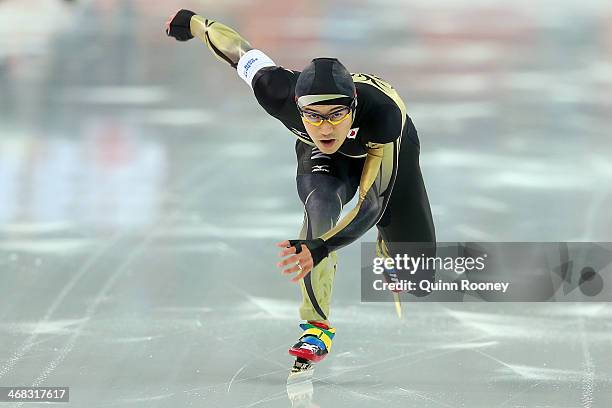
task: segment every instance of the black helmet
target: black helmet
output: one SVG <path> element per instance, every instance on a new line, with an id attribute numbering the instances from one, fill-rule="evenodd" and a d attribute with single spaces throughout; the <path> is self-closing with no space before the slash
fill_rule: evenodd
<path id="1" fill-rule="evenodd" d="M 320 105 L 343 105 L 348 106 L 354 109 L 356 105 L 356 89 L 354 83 L 350 74 L 341 62 L 335 58 L 324 58 L 313 59 L 311 63 L 302 71 L 298 78 L 295 89 L 295 98 L 299 109 L 309 105 L 315 104 Z"/>

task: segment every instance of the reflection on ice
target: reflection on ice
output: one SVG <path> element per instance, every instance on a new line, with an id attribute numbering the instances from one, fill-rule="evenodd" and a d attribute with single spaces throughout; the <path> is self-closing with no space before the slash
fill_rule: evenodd
<path id="1" fill-rule="evenodd" d="M 41 141 L 32 137 L 25 137 L 0 140 L 0 227 L 13 232 L 35 232 L 44 233 L 43 229 L 82 225 L 113 226 L 119 227 L 148 225 L 156 219 L 166 170 L 166 157 L 162 146 L 152 141 L 139 140 L 131 135 L 131 131 L 117 123 L 113 125 L 108 124 L 90 125 L 85 139 L 52 138 Z"/>

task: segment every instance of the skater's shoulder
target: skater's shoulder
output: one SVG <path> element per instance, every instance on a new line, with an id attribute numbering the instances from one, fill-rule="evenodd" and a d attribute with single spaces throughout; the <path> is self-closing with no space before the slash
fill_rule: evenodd
<path id="1" fill-rule="evenodd" d="M 369 73 L 352 73 L 351 75 L 359 96 L 360 94 L 367 98 L 371 98 L 375 100 L 383 100 L 387 97 L 395 96 L 397 93 L 394 87 L 384 79 L 377 75 Z"/>
<path id="2" fill-rule="evenodd" d="M 360 110 L 359 104 L 355 126 L 362 129 L 362 134 L 367 136 L 367 142 L 387 143 L 397 138 L 401 132 L 403 125 L 403 113 L 401 108 L 395 102 L 387 100 L 373 102 L 369 101 L 365 101 L 362 105 Z"/>

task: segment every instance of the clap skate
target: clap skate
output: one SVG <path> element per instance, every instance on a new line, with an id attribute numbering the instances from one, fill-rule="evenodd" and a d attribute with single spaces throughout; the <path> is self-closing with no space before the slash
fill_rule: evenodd
<path id="1" fill-rule="evenodd" d="M 296 344 L 289 349 L 289 353 L 297 358 L 296 359 L 290 373 L 294 374 L 312 371 L 314 363 L 322 361 L 328 354 L 331 349 L 332 340 L 335 334 L 335 329 L 327 326 L 321 323 L 304 323 L 299 325 L 305 331 Z"/>

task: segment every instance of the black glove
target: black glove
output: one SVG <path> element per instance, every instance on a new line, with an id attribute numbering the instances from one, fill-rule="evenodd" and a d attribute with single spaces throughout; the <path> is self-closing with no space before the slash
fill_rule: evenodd
<path id="1" fill-rule="evenodd" d="M 166 32 L 168 36 L 174 37 L 177 41 L 186 41 L 194 38 L 190 30 L 190 23 L 191 17 L 197 14 L 189 10 L 182 9 L 176 13 L 170 24 L 170 29 Z"/>
<path id="2" fill-rule="evenodd" d="M 313 259 L 313 268 L 325 258 L 329 255 L 329 251 L 323 239 L 319 238 L 312 240 L 289 240 L 290 246 L 295 247 L 297 255 L 301 252 L 301 245 L 304 244 L 309 250 Z"/>

